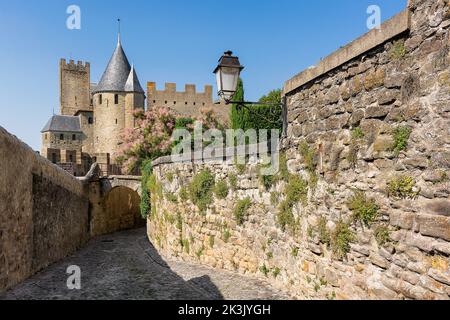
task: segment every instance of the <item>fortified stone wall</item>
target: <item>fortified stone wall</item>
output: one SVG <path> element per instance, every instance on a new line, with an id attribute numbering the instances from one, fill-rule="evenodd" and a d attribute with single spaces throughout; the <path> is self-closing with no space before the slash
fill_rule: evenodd
<path id="1" fill-rule="evenodd" d="M 450 5 L 448 1 L 415 0 L 409 2 L 409 9 L 384 24 L 381 31 L 373 31 L 326 58 L 316 68 L 307 70 L 287 82 L 284 89 L 289 109 L 289 135 L 283 143 L 288 174 L 284 168 L 277 177 L 264 179 L 260 176 L 257 162 L 253 160 L 245 167 L 234 165 L 234 160 L 210 162 L 196 165 L 191 163 L 175 164 L 159 161 L 154 164 L 153 203 L 148 222 L 149 237 L 164 255 L 268 278 L 273 284 L 301 298 L 356 299 L 449 299 L 450 291 L 450 131 L 450 30 Z M 213 204 L 203 211 L 189 199 L 193 194 L 185 187 L 204 170 L 209 168 L 217 183 L 224 179 L 230 192 L 222 201 L 215 194 Z"/>
<path id="2" fill-rule="evenodd" d="M 173 110 L 182 116 L 191 117 L 196 117 L 201 115 L 202 108 L 212 109 L 221 120 L 225 123 L 229 123 L 230 105 L 226 105 L 222 102 L 219 104 L 214 104 L 213 97 L 213 87 L 210 85 L 206 85 L 203 92 L 197 92 L 195 85 L 189 84 L 185 85 L 185 91 L 177 91 L 176 84 L 174 83 L 165 83 L 165 90 L 156 90 L 156 82 L 147 82 L 147 108 L 150 109 L 156 106 L 161 107 L 167 107 Z"/>
<path id="3" fill-rule="evenodd" d="M 89 204 L 88 199 L 84 194 L 82 184 L 72 176 L 38 155 L 30 148 L 0 127 L 0 156 L 1 161 L 0 183 L 0 291 L 5 290 L 19 283 L 28 277 L 80 248 L 88 239 L 89 235 L 88 224 L 88 216 Z"/>

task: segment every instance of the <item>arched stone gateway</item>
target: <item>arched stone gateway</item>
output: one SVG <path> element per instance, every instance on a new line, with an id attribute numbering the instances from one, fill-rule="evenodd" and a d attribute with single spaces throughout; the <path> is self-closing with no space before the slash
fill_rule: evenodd
<path id="1" fill-rule="evenodd" d="M 137 192 L 127 187 L 122 186 L 118 186 L 113 188 L 102 198 L 101 209 L 91 220 L 91 232 L 95 234 L 105 234 L 114 232 L 120 230 L 124 230 L 145 226 L 145 220 L 141 217 L 140 210 L 140 197 Z"/>
<path id="2" fill-rule="evenodd" d="M 146 221 L 141 216 L 140 211 L 141 177 L 135 176 L 116 176 L 100 177 L 98 167 L 95 163 L 87 176 L 81 179 L 86 186 L 89 197 L 90 205 L 89 216 L 90 226 L 90 235 L 94 236 L 111 233 L 123 230 L 141 227 L 145 226 Z"/>

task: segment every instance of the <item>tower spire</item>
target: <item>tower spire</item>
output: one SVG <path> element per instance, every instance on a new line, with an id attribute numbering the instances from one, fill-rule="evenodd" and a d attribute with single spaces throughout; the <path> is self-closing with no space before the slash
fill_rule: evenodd
<path id="1" fill-rule="evenodd" d="M 118 45 L 121 45 L 121 19 L 119 18 L 117 19 L 118 23 Z"/>

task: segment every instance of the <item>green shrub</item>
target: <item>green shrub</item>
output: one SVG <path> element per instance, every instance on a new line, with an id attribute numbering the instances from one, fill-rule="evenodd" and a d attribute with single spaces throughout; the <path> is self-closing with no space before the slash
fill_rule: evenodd
<path id="1" fill-rule="evenodd" d="M 281 271 L 279 267 L 275 267 L 272 272 L 273 277 L 276 278 L 280 275 Z"/>
<path id="2" fill-rule="evenodd" d="M 389 55 L 391 59 L 395 60 L 399 60 L 403 58 L 406 54 L 406 48 L 404 42 L 404 40 L 396 40 L 398 41 L 394 41 L 390 50 L 389 51 Z"/>
<path id="3" fill-rule="evenodd" d="M 404 126 L 400 127 L 397 127 L 393 132 L 393 138 L 394 140 L 393 149 L 395 156 L 398 156 L 400 152 L 406 150 L 409 138 L 411 134 L 412 130 L 411 128 Z"/>
<path id="4" fill-rule="evenodd" d="M 378 215 L 379 208 L 373 199 L 368 199 L 363 191 L 356 190 L 354 193 L 353 197 L 348 201 L 347 205 L 349 209 L 353 212 L 353 219 L 358 220 L 365 225 L 368 226 L 374 222 Z"/>
<path id="5" fill-rule="evenodd" d="M 317 162 L 316 155 L 313 149 L 311 149 L 306 141 L 300 144 L 300 153 L 304 159 L 304 162 L 307 170 L 309 174 L 309 183 L 310 189 L 314 191 L 316 188 L 318 182 L 317 167 Z"/>
<path id="6" fill-rule="evenodd" d="M 344 259 L 347 254 L 350 250 L 350 243 L 354 241 L 355 239 L 354 233 L 350 229 L 349 224 L 342 222 L 344 221 L 339 221 L 336 226 L 336 228 L 332 234 L 331 239 L 332 250 L 335 256 L 339 259 Z"/>
<path id="7" fill-rule="evenodd" d="M 354 128 L 351 132 L 352 139 L 358 140 L 364 138 L 364 136 L 365 136 L 363 131 L 361 127 L 356 127 L 358 128 Z"/>
<path id="8" fill-rule="evenodd" d="M 185 239 L 182 239 L 180 242 L 180 243 L 182 247 L 182 249 L 183 247 L 185 251 L 188 255 L 190 252 L 190 244 L 189 240 Z"/>
<path id="9" fill-rule="evenodd" d="M 326 218 L 322 216 L 323 217 L 320 217 L 317 229 L 319 238 L 321 242 L 327 245 L 327 246 L 330 245 L 331 241 L 331 236 L 329 231 L 327 227 L 327 222 Z"/>
<path id="10" fill-rule="evenodd" d="M 279 155 L 279 174 L 282 180 L 286 182 L 290 181 L 289 180 L 290 174 L 288 168 L 287 161 L 287 157 L 285 153 L 281 152 Z"/>
<path id="11" fill-rule="evenodd" d="M 229 189 L 226 181 L 225 180 L 222 180 L 218 181 L 214 189 L 214 192 L 217 198 L 220 199 L 224 199 L 228 196 L 229 192 Z"/>
<path id="12" fill-rule="evenodd" d="M 272 259 L 273 257 L 273 252 L 267 252 L 266 257 L 267 255 L 267 259 Z"/>
<path id="13" fill-rule="evenodd" d="M 294 205 L 301 201 L 305 206 L 307 202 L 308 187 L 307 183 L 299 176 L 293 175 L 290 180 L 288 185 L 285 188 L 284 192 L 286 195 L 286 199 L 280 204 L 277 216 L 278 223 L 284 231 L 286 228 L 286 226 L 292 226 L 295 221 L 293 213 L 293 209 Z"/>
<path id="14" fill-rule="evenodd" d="M 205 249 L 204 245 L 202 245 L 195 253 L 198 259 L 200 259 L 201 255 L 202 256 Z"/>
<path id="15" fill-rule="evenodd" d="M 182 202 L 186 202 L 189 198 L 189 195 L 187 187 L 181 187 L 179 192 L 179 196 Z"/>
<path id="16" fill-rule="evenodd" d="M 169 172 L 166 177 L 169 182 L 172 183 L 174 179 L 174 174 L 173 172 Z"/>
<path id="17" fill-rule="evenodd" d="M 261 273 L 263 273 L 267 278 L 267 274 L 268 275 L 270 271 L 265 264 L 264 265 L 260 267 L 260 269 Z"/>
<path id="18" fill-rule="evenodd" d="M 414 198 L 417 196 L 417 192 L 415 190 L 416 182 L 412 177 L 408 176 L 400 176 L 392 179 L 388 184 L 388 195 L 391 196 L 404 199 L 407 198 Z"/>
<path id="19" fill-rule="evenodd" d="M 168 192 L 167 194 L 166 192 L 166 199 L 171 202 L 174 203 L 178 203 L 178 197 L 173 193 Z"/>
<path id="20" fill-rule="evenodd" d="M 248 211 L 251 206 L 251 200 L 248 196 L 247 198 L 238 201 L 234 210 L 234 216 L 236 220 L 238 225 L 242 225 L 243 224 L 248 213 Z"/>
<path id="21" fill-rule="evenodd" d="M 227 243 L 228 243 L 229 240 L 231 236 L 231 234 L 230 230 L 226 227 L 225 227 L 222 232 L 222 237 L 224 242 Z"/>
<path id="22" fill-rule="evenodd" d="M 177 213 L 176 222 L 177 222 L 176 226 L 179 231 L 182 232 L 183 227 L 183 223 L 181 214 L 179 213 Z"/>
<path id="23" fill-rule="evenodd" d="M 149 213 L 151 209 L 151 196 L 150 191 L 148 188 L 148 184 L 150 176 L 152 176 L 152 162 L 150 161 L 145 161 L 142 166 L 141 171 L 142 172 L 141 185 L 142 193 L 140 205 L 141 216 L 145 219 L 147 218 Z"/>
<path id="24" fill-rule="evenodd" d="M 215 183 L 215 179 L 210 170 L 207 169 L 202 171 L 194 177 L 192 181 L 189 186 L 189 190 L 191 201 L 198 207 L 201 212 L 205 211 L 209 205 L 213 202 L 212 192 Z"/>
<path id="25" fill-rule="evenodd" d="M 291 254 L 292 257 L 297 257 L 299 252 L 299 248 L 297 247 L 296 247 L 292 249 Z"/>
<path id="26" fill-rule="evenodd" d="M 236 191 L 238 189 L 238 185 L 237 176 L 234 174 L 230 174 L 229 177 L 229 183 L 233 191 Z"/>
<path id="27" fill-rule="evenodd" d="M 390 232 L 388 227 L 384 225 L 379 225 L 381 226 L 377 226 L 374 231 L 375 238 L 377 242 L 380 246 L 382 246 L 389 242 L 390 242 L 391 238 L 390 237 Z"/>

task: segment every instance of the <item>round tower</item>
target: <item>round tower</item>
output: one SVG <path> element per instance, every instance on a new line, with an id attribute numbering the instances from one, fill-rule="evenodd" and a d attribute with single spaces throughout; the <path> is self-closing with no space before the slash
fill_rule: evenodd
<path id="1" fill-rule="evenodd" d="M 122 47 L 119 34 L 117 46 L 99 83 L 93 91 L 94 117 L 94 149 L 96 154 L 110 154 L 112 162 L 114 162 L 114 156 L 119 149 L 122 142 L 121 136 L 125 128 L 134 126 L 134 121 L 132 113 L 138 108 L 144 109 L 145 95 L 133 66 L 132 68 Z"/>

